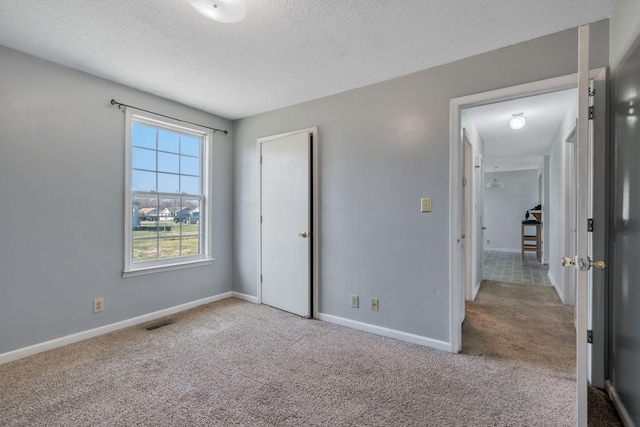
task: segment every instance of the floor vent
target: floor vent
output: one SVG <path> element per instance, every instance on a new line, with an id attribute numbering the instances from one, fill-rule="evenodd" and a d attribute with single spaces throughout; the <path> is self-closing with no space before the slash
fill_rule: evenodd
<path id="1" fill-rule="evenodd" d="M 143 329 L 150 331 L 153 330 L 166 326 L 176 323 L 175 322 L 174 320 L 167 320 L 161 322 L 144 327 Z"/>

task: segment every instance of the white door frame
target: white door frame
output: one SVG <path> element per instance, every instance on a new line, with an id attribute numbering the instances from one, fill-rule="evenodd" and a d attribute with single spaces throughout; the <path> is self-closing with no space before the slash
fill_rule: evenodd
<path id="1" fill-rule="evenodd" d="M 581 427 L 586 427 L 588 415 L 587 388 L 589 374 L 587 360 L 588 347 L 587 336 L 587 328 L 589 321 L 588 306 L 589 262 L 590 252 L 588 226 L 590 181 L 591 167 L 589 133 L 589 68 L 589 37 L 590 29 L 589 25 L 583 25 L 578 30 L 578 134 L 576 163 L 577 169 L 576 204 L 576 249 L 575 256 L 576 286 L 576 377 L 577 381 L 576 412 L 576 426 Z M 563 255 L 570 257 L 575 254 L 572 253 Z"/>
<path id="2" fill-rule="evenodd" d="M 606 176 L 606 171 L 608 159 L 607 150 L 607 92 L 608 70 L 604 68 L 592 81 L 595 97 L 592 97 L 594 112 L 594 118 L 591 122 L 591 147 L 593 160 L 592 193 L 593 198 L 590 204 L 593 210 L 589 218 L 596 218 L 592 235 L 591 256 L 595 259 L 606 259 L 608 243 L 606 226 L 609 222 L 608 215 L 609 198 L 608 181 L 593 178 Z M 589 347 L 590 354 L 588 358 L 590 375 L 589 379 L 591 384 L 603 390 L 606 386 L 606 368 L 607 360 L 606 356 L 608 333 L 606 326 L 608 321 L 606 303 L 606 272 L 591 269 L 591 279 L 589 295 L 589 310 L 590 318 L 589 328 L 593 333 L 593 344 Z"/>
<path id="3" fill-rule="evenodd" d="M 475 183 L 473 145 L 469 138 L 468 132 L 463 128 L 463 138 L 464 174 L 466 178 L 466 182 L 464 186 L 464 232 L 465 236 L 464 243 L 464 255 L 465 259 L 464 266 L 464 289 L 465 287 L 464 298 L 467 300 L 473 300 L 474 296 L 474 287 L 476 280 L 476 271 L 474 263 L 474 250 L 476 243 L 474 222 L 475 208 L 475 193 L 474 195 Z M 460 317 L 464 320 L 465 314 L 463 309 Z"/>
<path id="4" fill-rule="evenodd" d="M 312 134 L 311 151 L 311 175 L 310 179 L 312 196 L 311 219 L 311 236 L 312 241 L 311 248 L 311 295 L 312 299 L 311 312 L 311 318 L 317 318 L 319 313 L 318 294 L 319 272 L 319 225 L 320 221 L 319 212 L 319 190 L 318 167 L 318 145 L 319 139 L 317 126 L 303 129 L 257 138 L 257 156 L 258 204 L 257 215 L 258 245 L 257 249 L 258 254 L 256 303 L 262 304 L 262 288 L 261 277 L 262 273 L 261 254 L 262 243 L 261 224 L 261 208 L 262 204 L 261 161 L 260 157 L 261 149 L 261 144 L 273 140 L 305 132 Z"/>
<path id="5" fill-rule="evenodd" d="M 473 231 L 476 242 L 474 249 L 474 254 L 473 263 L 475 282 L 474 280 L 471 300 L 474 301 L 484 278 L 484 236 L 485 225 L 484 227 L 484 191 L 485 187 L 484 172 L 484 162 L 483 153 L 477 153 L 476 162 L 474 166 L 475 175 L 474 200 L 475 209 Z"/>
<path id="6" fill-rule="evenodd" d="M 576 217 L 577 177 L 576 171 L 577 165 L 577 137 L 578 121 L 576 118 L 576 124 L 570 134 L 564 141 L 562 148 L 563 156 L 563 168 L 562 173 L 564 194 L 563 221 L 564 233 L 562 246 L 563 256 L 567 254 L 575 254 L 576 250 Z M 576 302 L 575 275 L 575 269 L 565 268 L 562 274 L 562 291 L 560 297 L 564 304 L 575 306 Z"/>

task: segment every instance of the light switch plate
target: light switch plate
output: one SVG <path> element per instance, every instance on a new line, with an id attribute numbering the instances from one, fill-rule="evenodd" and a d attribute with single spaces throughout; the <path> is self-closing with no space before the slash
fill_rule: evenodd
<path id="1" fill-rule="evenodd" d="M 351 295 L 351 308 L 359 308 L 359 296 L 357 295 Z"/>
<path id="2" fill-rule="evenodd" d="M 431 198 L 421 198 L 421 212 L 427 213 L 431 212 Z"/>

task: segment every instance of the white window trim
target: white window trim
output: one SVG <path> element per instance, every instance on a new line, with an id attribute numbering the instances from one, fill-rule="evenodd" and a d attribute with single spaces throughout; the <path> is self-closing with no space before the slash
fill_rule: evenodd
<path id="1" fill-rule="evenodd" d="M 190 124 L 186 126 L 181 122 L 127 107 L 125 113 L 126 117 L 125 146 L 125 165 L 124 260 L 123 278 L 125 278 L 211 264 L 214 260 L 212 253 L 212 196 L 211 191 L 213 130 Z M 201 254 L 192 256 L 134 263 L 132 257 L 132 213 L 133 207 L 131 185 L 131 153 L 132 149 L 131 128 L 134 121 L 138 123 L 146 123 L 152 126 L 162 127 L 204 138 L 201 160 L 202 200 L 200 208 Z M 170 197 L 180 196 L 180 194 L 171 194 Z"/>

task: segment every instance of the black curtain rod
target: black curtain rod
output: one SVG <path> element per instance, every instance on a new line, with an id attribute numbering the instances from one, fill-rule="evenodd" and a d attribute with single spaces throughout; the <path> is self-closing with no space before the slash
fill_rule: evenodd
<path id="1" fill-rule="evenodd" d="M 198 126 L 210 129 L 216 132 L 223 132 L 224 134 L 228 134 L 228 130 L 224 130 L 215 128 L 208 126 L 192 122 L 161 114 L 122 103 L 117 102 L 114 98 L 109 102 L 113 105 L 118 107 L 119 110 L 123 106 L 133 108 L 142 111 L 153 114 L 163 117 Z"/>

